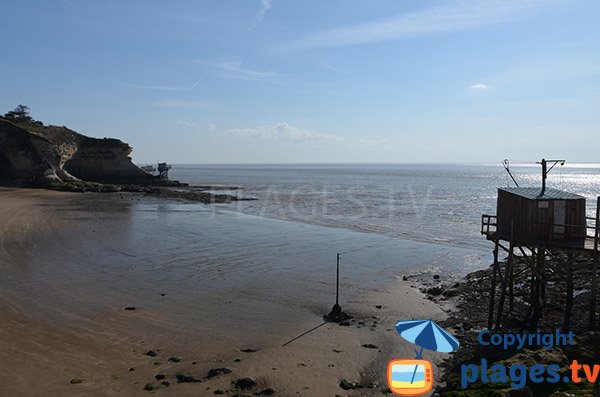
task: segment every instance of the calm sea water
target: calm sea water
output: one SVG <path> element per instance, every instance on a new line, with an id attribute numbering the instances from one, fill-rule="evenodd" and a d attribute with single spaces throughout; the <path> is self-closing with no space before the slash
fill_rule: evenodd
<path id="1" fill-rule="evenodd" d="M 495 214 L 497 187 L 514 186 L 501 164 L 394 164 L 386 165 L 180 165 L 173 167 L 171 177 L 194 185 L 227 185 L 243 188 L 233 193 L 246 197 L 255 197 L 258 201 L 246 201 L 222 207 L 248 214 L 378 234 L 401 239 L 442 244 L 472 249 L 477 252 L 489 252 L 489 245 L 479 233 L 481 213 Z M 588 198 L 588 210 L 590 217 L 595 210 L 596 197 L 600 194 L 600 164 L 568 164 L 562 167 L 558 165 L 549 173 L 548 186 L 584 195 Z M 541 166 L 534 164 L 519 164 L 510 168 L 520 186 L 539 186 L 541 182 Z"/>

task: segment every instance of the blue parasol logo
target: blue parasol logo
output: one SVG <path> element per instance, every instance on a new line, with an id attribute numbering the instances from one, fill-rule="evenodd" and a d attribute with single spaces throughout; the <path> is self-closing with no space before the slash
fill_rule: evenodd
<path id="1" fill-rule="evenodd" d="M 416 354 L 416 359 L 407 359 L 391 360 L 388 365 L 387 376 L 390 390 L 396 394 L 404 396 L 414 396 L 423 394 L 432 390 L 433 386 L 433 367 L 431 362 L 422 359 L 423 349 L 439 352 L 448 353 L 455 351 L 459 346 L 459 342 L 455 337 L 439 326 L 433 320 L 409 320 L 407 321 L 399 321 L 396 325 L 396 331 L 407 341 L 420 347 L 420 350 L 415 350 Z"/>

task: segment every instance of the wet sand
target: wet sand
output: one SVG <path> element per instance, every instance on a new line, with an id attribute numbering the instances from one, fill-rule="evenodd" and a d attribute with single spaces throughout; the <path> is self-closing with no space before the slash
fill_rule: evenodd
<path id="1" fill-rule="evenodd" d="M 392 328 L 398 319 L 444 318 L 442 310 L 401 279 L 401 275 L 426 267 L 434 270 L 462 254 L 447 248 L 383 238 L 378 236 L 235 214 L 215 207 L 168 202 L 132 194 L 78 194 L 28 190 L 0 189 L 0 319 L 0 395 L 145 395 L 152 393 L 171 395 L 212 395 L 216 389 L 231 394 L 252 394 L 270 387 L 285 396 L 381 395 L 385 387 L 385 369 L 388 359 L 414 356 L 414 347 L 402 341 Z M 342 307 L 357 318 L 350 327 L 329 323 L 284 347 L 284 343 L 323 322 L 322 317 L 334 303 L 335 251 L 343 251 Z M 237 390 L 231 382 L 248 376 L 259 384 L 249 391 Z M 345 391 L 338 386 L 342 379 L 376 387 Z M 225 367 L 233 372 L 203 380 L 210 369 Z M 202 383 L 177 383 L 177 373 L 202 379 Z M 143 390 L 148 382 L 158 387 L 153 393 Z M 361 245 L 373 247 L 367 251 L 350 252 Z M 427 353 L 425 358 L 435 360 L 440 357 Z M 156 374 L 164 374 L 166 379 L 154 380 Z M 154 358 L 144 354 L 151 350 L 157 353 Z M 83 383 L 71 384 L 72 379 L 82 379 Z M 363 344 L 373 344 L 378 348 L 364 348 Z"/>

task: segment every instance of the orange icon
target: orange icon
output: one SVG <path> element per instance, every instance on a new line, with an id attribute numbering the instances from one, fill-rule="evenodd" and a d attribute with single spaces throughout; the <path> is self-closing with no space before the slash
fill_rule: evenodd
<path id="1" fill-rule="evenodd" d="M 419 359 L 398 359 L 389 361 L 387 369 L 387 374 L 388 386 L 393 393 L 402 396 L 418 396 L 430 392 L 433 387 L 433 367 L 430 361 Z"/>

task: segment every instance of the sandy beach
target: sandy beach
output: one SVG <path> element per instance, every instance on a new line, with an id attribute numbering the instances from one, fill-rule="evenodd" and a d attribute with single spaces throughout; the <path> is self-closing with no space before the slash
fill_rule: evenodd
<path id="1" fill-rule="evenodd" d="M 243 219 L 205 209 L 197 213 L 197 207 L 169 208 L 207 219 L 206 230 L 220 242 L 221 257 L 210 252 L 211 240 L 204 249 L 188 245 L 177 232 L 181 225 L 139 236 L 139 231 L 151 229 L 142 220 L 159 221 L 168 215 L 164 202 L 143 203 L 146 198 L 133 194 L 80 194 L 30 190 L 2 189 L 0 193 L 0 252 L 2 296 L 0 302 L 0 395 L 146 395 L 150 393 L 178 395 L 252 394 L 271 388 L 281 396 L 381 395 L 385 388 L 385 367 L 389 359 L 415 356 L 413 347 L 401 340 L 392 327 L 400 319 L 426 318 L 443 319 L 444 312 L 401 278 L 402 270 L 396 276 L 353 289 L 343 284 L 342 308 L 356 317 L 349 326 L 328 323 L 284 347 L 285 342 L 323 323 L 322 316 L 332 307 L 333 280 L 311 279 L 311 267 L 299 270 L 293 262 L 276 259 L 277 271 L 262 268 L 263 257 L 273 257 L 294 249 L 292 244 L 277 246 L 272 224 L 264 230 L 247 228 L 245 254 L 231 255 L 226 248 L 237 235 L 224 229 L 228 222 L 247 227 L 247 223 L 264 222 L 258 218 Z M 249 377 L 258 384 L 247 390 L 236 388 L 233 381 Z M 369 387 L 352 390 L 340 389 L 342 379 Z M 180 263 L 189 263 L 189 256 L 203 263 L 200 271 Z M 232 371 L 207 379 L 208 370 L 221 368 Z M 178 383 L 177 375 L 189 376 L 202 382 Z M 159 241 L 167 241 L 172 250 L 166 253 Z M 301 239 L 297 249 L 307 251 L 307 242 Z M 264 250 L 265 240 L 273 244 L 271 253 Z M 210 239 L 199 231 L 196 240 Z M 143 390 L 147 384 L 157 388 L 153 391 Z M 354 277 L 361 278 L 361 271 L 353 271 Z M 428 359 L 437 360 L 438 356 L 426 355 Z"/>

